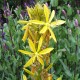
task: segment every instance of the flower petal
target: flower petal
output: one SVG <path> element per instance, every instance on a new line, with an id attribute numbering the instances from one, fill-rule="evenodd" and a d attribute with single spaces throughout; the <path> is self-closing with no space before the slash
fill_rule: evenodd
<path id="1" fill-rule="evenodd" d="M 30 58 L 28 62 L 25 62 L 27 63 L 23 66 L 26 67 L 27 67 L 34 63 L 35 59 L 35 55 L 34 57 Z"/>
<path id="2" fill-rule="evenodd" d="M 31 14 L 31 7 L 30 9 L 27 5 L 27 11 L 30 18 L 31 19 L 32 18 L 30 12 Z"/>
<path id="3" fill-rule="evenodd" d="M 35 37 L 29 28 L 29 34 L 34 41 L 35 41 Z"/>
<path id="4" fill-rule="evenodd" d="M 23 79 L 21 80 L 27 80 L 27 77 L 23 74 L 22 78 L 23 76 Z"/>
<path id="5" fill-rule="evenodd" d="M 55 11 L 53 10 L 50 17 L 49 21 L 50 23 L 55 15 Z"/>
<path id="6" fill-rule="evenodd" d="M 29 70 L 25 68 L 23 68 L 23 70 L 32 76 L 34 76 L 34 73 Z"/>
<path id="7" fill-rule="evenodd" d="M 37 20 L 29 20 L 31 24 L 32 23 L 35 24 L 44 25 L 45 23 L 45 22 Z"/>
<path id="8" fill-rule="evenodd" d="M 20 20 L 16 22 L 22 24 L 27 24 L 29 22 L 24 20 Z"/>
<path id="9" fill-rule="evenodd" d="M 57 20 L 53 22 L 52 21 L 51 26 L 53 26 L 53 28 L 56 26 L 64 24 L 66 22 L 63 20 Z"/>
<path id="10" fill-rule="evenodd" d="M 51 64 L 46 68 L 46 71 L 50 70 L 50 69 L 53 65 L 53 63 L 49 63 Z"/>
<path id="11" fill-rule="evenodd" d="M 28 24 L 24 26 L 23 25 L 22 30 L 26 30 L 24 29 L 28 28 Z"/>
<path id="12" fill-rule="evenodd" d="M 51 52 L 54 48 L 47 48 L 43 50 L 38 53 L 43 55 Z"/>
<path id="13" fill-rule="evenodd" d="M 41 63 L 42 66 L 44 66 L 44 62 L 40 56 L 37 56 L 37 60 Z"/>
<path id="14" fill-rule="evenodd" d="M 44 4 L 44 12 L 46 20 L 47 23 L 49 20 L 50 11 L 48 7 L 46 7 L 48 6 Z"/>
<path id="15" fill-rule="evenodd" d="M 17 50 L 23 54 L 27 54 L 25 55 L 31 56 L 32 54 L 33 53 L 23 50 Z"/>
<path id="16" fill-rule="evenodd" d="M 37 52 L 39 52 L 40 49 L 42 45 L 43 40 L 43 36 L 41 36 L 39 40 Z"/>
<path id="17" fill-rule="evenodd" d="M 58 80 L 62 80 L 62 76 L 58 78 L 56 79 Z"/>
<path id="18" fill-rule="evenodd" d="M 33 50 L 34 54 L 36 51 L 35 46 L 31 39 L 28 39 L 29 45 L 29 46 L 32 52 Z"/>
<path id="19" fill-rule="evenodd" d="M 45 33 L 47 30 L 48 29 L 47 26 L 44 26 L 40 31 L 40 33 Z"/>
<path id="20" fill-rule="evenodd" d="M 57 41 L 55 35 L 51 29 L 49 28 L 48 28 L 51 34 L 51 36 L 56 43 Z"/>
<path id="21" fill-rule="evenodd" d="M 25 32 L 22 39 L 23 41 L 24 42 L 25 42 L 27 37 L 28 37 L 28 28 L 26 28 Z"/>

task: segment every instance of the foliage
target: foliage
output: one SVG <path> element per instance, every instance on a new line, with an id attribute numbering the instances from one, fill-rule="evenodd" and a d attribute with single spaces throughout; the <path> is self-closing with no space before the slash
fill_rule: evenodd
<path id="1" fill-rule="evenodd" d="M 54 80 L 58 79 L 59 76 L 62 77 L 62 80 L 80 80 L 80 45 L 80 10 L 79 3 L 75 2 L 75 0 L 35 0 L 34 4 L 38 2 L 42 4 L 47 2 L 47 4 L 51 10 L 52 12 L 53 8 L 56 12 L 56 16 L 54 17 L 58 19 L 62 19 L 66 20 L 66 24 L 64 25 L 60 25 L 62 26 L 54 29 L 53 30 L 54 32 L 57 40 L 57 44 L 54 43 L 52 39 L 50 40 L 49 45 L 49 46 L 54 47 L 54 49 L 51 54 L 51 58 L 50 60 L 53 64 L 53 66 L 49 72 L 52 73 L 53 79 Z M 12 1 L 8 0 L 9 6 L 10 6 L 10 10 L 11 14 L 8 16 L 4 16 L 4 14 L 3 14 L 4 10 L 3 1 L 0 1 L 0 7 L 3 12 L 1 12 L 0 13 L 0 48 L 0 80 L 20 80 L 22 76 L 23 77 L 26 78 L 24 74 L 23 76 L 23 66 L 29 58 L 27 58 L 29 57 L 19 53 L 18 50 L 19 49 L 23 49 L 29 51 L 30 51 L 29 48 L 27 41 L 25 42 L 27 43 L 23 43 L 22 38 L 24 33 L 25 32 L 21 30 L 23 25 L 23 24 L 21 25 L 17 23 L 18 20 L 23 19 L 27 20 L 29 19 L 24 6 L 24 11 L 23 12 L 23 7 L 20 3 L 19 6 L 17 0 L 14 0 L 17 2 L 15 6 L 14 5 Z M 30 77 L 27 73 L 27 75 L 30 80 Z M 30 6 L 32 5 L 30 4 L 29 4 Z M 18 8 L 17 6 L 18 4 Z"/>

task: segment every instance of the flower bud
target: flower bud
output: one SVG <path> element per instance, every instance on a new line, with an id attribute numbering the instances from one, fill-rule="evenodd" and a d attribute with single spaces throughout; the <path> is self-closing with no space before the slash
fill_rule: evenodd
<path id="1" fill-rule="evenodd" d="M 66 17 L 66 11 L 64 10 L 62 10 L 62 12 Z"/>
<path id="2" fill-rule="evenodd" d="M 77 10 L 77 14 L 80 14 L 80 10 Z"/>
<path id="3" fill-rule="evenodd" d="M 78 20 L 76 18 L 74 21 L 74 26 L 78 27 Z"/>

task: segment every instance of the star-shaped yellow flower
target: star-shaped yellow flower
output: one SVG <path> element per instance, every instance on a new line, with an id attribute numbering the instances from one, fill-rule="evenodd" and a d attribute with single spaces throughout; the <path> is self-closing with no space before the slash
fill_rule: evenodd
<path id="1" fill-rule="evenodd" d="M 55 11 L 53 10 L 51 14 L 51 17 L 50 15 L 50 11 L 48 7 L 44 4 L 44 11 L 45 19 L 46 21 L 32 20 L 30 20 L 30 22 L 35 24 L 44 25 L 42 29 L 41 28 L 40 33 L 42 33 L 42 34 L 46 32 L 48 29 L 49 31 L 51 35 L 51 36 L 55 42 L 57 42 L 56 39 L 56 38 L 51 28 L 51 27 L 54 28 L 59 25 L 64 24 L 66 22 L 63 20 L 57 20 L 53 22 L 52 21 L 52 20 L 55 15 Z"/>
<path id="2" fill-rule="evenodd" d="M 51 52 L 53 49 L 54 48 L 50 48 L 42 49 L 44 50 L 40 51 L 42 45 L 43 39 L 43 37 L 41 36 L 38 43 L 38 46 L 37 51 L 34 44 L 31 39 L 28 39 L 29 45 L 30 48 L 32 52 L 27 51 L 23 50 L 18 50 L 18 51 L 31 57 L 29 61 L 23 66 L 26 67 L 27 67 L 34 63 L 36 59 L 43 65 L 41 66 L 44 66 L 44 62 L 42 58 L 43 56 L 44 55 Z"/>
<path id="3" fill-rule="evenodd" d="M 25 30 L 22 40 L 24 41 L 22 42 L 25 42 L 29 34 L 32 38 L 33 39 L 35 40 L 33 35 L 29 28 L 31 25 L 30 21 L 20 20 L 16 23 L 23 24 L 24 26 L 23 25 L 22 30 Z"/>

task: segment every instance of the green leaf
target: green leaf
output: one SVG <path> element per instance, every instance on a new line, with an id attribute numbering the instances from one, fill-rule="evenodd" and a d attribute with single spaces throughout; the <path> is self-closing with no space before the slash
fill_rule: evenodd
<path id="1" fill-rule="evenodd" d="M 51 0 L 51 4 L 53 8 L 54 7 L 58 6 L 58 0 Z"/>
<path id="2" fill-rule="evenodd" d="M 68 75 L 71 79 L 72 75 L 69 69 L 68 68 L 60 58 L 59 62 L 60 61 L 63 67 L 66 74 L 67 75 Z"/>

